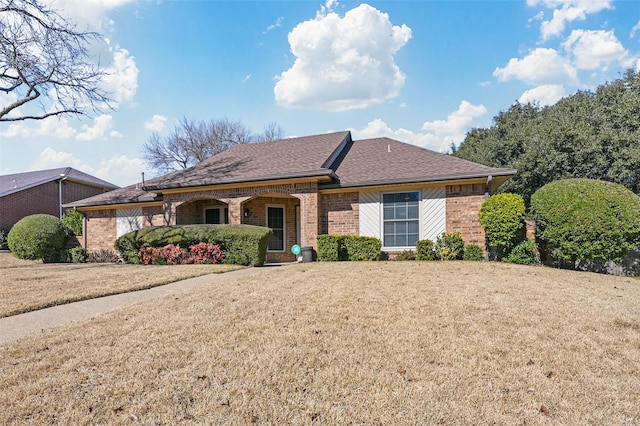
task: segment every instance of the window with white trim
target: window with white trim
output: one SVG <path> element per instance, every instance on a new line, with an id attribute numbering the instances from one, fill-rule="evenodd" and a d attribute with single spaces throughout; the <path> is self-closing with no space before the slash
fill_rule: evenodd
<path id="1" fill-rule="evenodd" d="M 419 192 L 404 192 L 400 193 L 393 193 L 383 194 L 383 247 L 414 247 L 419 239 L 419 203 L 420 197 Z"/>
<path id="2" fill-rule="evenodd" d="M 213 208 L 204 208 L 204 224 L 224 224 L 228 223 L 228 208 L 224 207 L 217 207 Z"/>
<path id="3" fill-rule="evenodd" d="M 267 206 L 267 226 L 273 231 L 268 246 L 268 251 L 285 251 L 285 220 L 284 213 L 285 211 L 283 206 Z"/>

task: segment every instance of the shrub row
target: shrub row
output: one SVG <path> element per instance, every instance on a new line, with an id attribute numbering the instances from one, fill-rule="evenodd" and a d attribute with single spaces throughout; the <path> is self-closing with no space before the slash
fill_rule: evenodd
<path id="1" fill-rule="evenodd" d="M 161 248 L 143 244 L 139 252 L 138 256 L 142 264 L 149 265 L 157 265 L 204 264 L 219 264 L 224 260 L 225 256 L 219 245 L 208 243 L 200 243 L 190 246 L 188 250 L 176 245 L 169 244 Z"/>
<path id="2" fill-rule="evenodd" d="M 258 266 L 264 265 L 268 242 L 272 232 L 269 228 L 247 225 L 183 225 L 181 226 L 160 226 L 148 227 L 125 234 L 116 240 L 115 247 L 127 263 L 142 263 L 138 255 L 144 244 L 151 247 L 161 248 L 170 244 L 182 247 L 189 247 L 201 243 L 217 244 L 224 253 L 224 263 Z"/>
<path id="3" fill-rule="evenodd" d="M 430 240 L 419 240 L 416 245 L 416 260 L 469 260 L 478 261 L 484 259 L 484 253 L 481 247 L 475 244 L 465 245 L 460 233 L 451 233 L 443 232 L 434 242 Z"/>
<path id="4" fill-rule="evenodd" d="M 373 237 L 339 235 L 320 235 L 317 237 L 318 245 L 318 261 L 372 261 L 379 260 L 382 255 L 381 249 L 382 245 L 380 240 Z"/>

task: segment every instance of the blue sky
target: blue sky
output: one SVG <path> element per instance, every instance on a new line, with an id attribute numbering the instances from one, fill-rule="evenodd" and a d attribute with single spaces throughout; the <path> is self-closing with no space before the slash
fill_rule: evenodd
<path id="1" fill-rule="evenodd" d="M 141 171 L 154 175 L 141 158 L 142 146 L 154 130 L 166 135 L 183 118 L 205 120 L 226 118 L 239 120 L 257 134 L 270 122 L 277 122 L 291 137 L 350 129 L 356 139 L 385 136 L 445 153 L 452 142 L 459 145 L 468 129 L 490 125 L 493 117 L 517 100 L 552 104 L 562 97 L 619 78 L 626 69 L 640 70 L 640 0 L 458 0 L 370 1 L 366 3 L 346 1 L 215 1 L 53 0 L 53 5 L 84 29 L 98 30 L 105 38 L 91 48 L 110 73 L 104 84 L 115 100 L 113 109 L 88 117 L 0 123 L 0 174 L 59 167 L 70 166 L 122 186 L 139 182 Z M 0 107 L 9 97 L 0 94 Z"/>

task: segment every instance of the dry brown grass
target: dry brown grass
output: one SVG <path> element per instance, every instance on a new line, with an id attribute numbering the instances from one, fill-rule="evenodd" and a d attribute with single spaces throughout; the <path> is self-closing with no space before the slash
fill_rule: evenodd
<path id="1" fill-rule="evenodd" d="M 176 281 L 206 274 L 223 272 L 239 268 L 231 265 L 182 265 L 169 267 L 165 266 L 150 266 L 115 264 L 44 264 L 40 262 L 20 260 L 8 253 L 0 253 L 0 318 L 56 305 L 103 296 L 150 288 Z"/>
<path id="2" fill-rule="evenodd" d="M 0 346 L 0 424 L 310 424 L 317 421 L 327 424 L 577 424 L 628 425 L 640 423 L 640 283 L 634 279 L 495 263 L 438 262 L 380 262 L 376 263 L 317 263 L 256 270 L 255 274 L 124 308 L 87 321 Z"/>

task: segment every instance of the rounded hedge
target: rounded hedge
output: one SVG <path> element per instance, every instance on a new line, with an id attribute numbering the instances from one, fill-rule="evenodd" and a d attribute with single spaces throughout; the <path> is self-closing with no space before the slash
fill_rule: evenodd
<path id="1" fill-rule="evenodd" d="M 589 179 L 577 178 L 555 181 L 544 186 L 534 193 L 531 199 L 531 212 L 536 224 L 539 239 L 549 244 L 554 258 L 558 260 L 591 260 L 598 261 L 621 260 L 627 251 L 640 245 L 640 197 L 621 185 L 615 183 Z"/>
<path id="2" fill-rule="evenodd" d="M 55 260 L 64 246 L 66 234 L 65 227 L 59 219 L 51 215 L 41 214 L 34 214 L 26 217 L 17 222 L 12 228 L 8 236 L 8 244 L 11 251 L 17 258 L 28 260 L 42 260 L 46 262 Z"/>
<path id="3" fill-rule="evenodd" d="M 496 246 L 500 255 L 502 255 L 516 245 L 518 235 L 524 226 L 525 202 L 519 194 L 503 193 L 493 195 L 486 199 L 482 205 L 479 214 L 480 223 L 484 230 L 490 246 Z"/>

